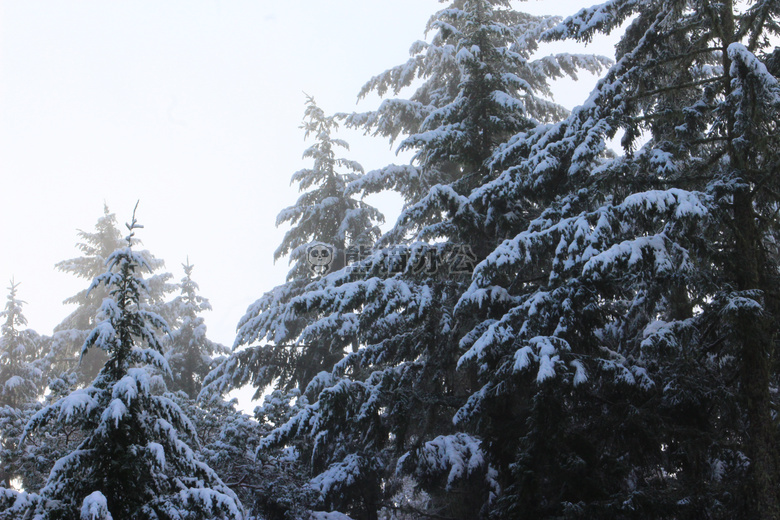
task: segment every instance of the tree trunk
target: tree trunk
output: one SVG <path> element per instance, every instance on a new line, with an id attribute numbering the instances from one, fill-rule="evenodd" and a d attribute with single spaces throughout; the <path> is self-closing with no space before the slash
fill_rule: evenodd
<path id="1" fill-rule="evenodd" d="M 747 494 L 749 518 L 772 520 L 780 519 L 780 504 L 778 500 L 777 475 L 777 462 L 774 429 L 771 416 L 771 397 L 769 391 L 773 344 L 771 317 L 765 313 L 759 317 L 752 313 L 745 313 L 738 317 L 736 332 L 741 343 L 742 364 L 741 369 L 741 393 L 748 422 L 746 448 L 750 461 L 750 488 Z M 751 196 L 746 192 L 740 192 L 734 195 L 734 221 L 736 232 L 734 266 L 738 290 L 760 290 L 762 276 L 761 243 Z"/>

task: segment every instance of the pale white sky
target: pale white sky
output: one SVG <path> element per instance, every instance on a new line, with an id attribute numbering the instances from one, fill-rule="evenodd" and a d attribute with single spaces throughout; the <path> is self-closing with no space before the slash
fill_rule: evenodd
<path id="1" fill-rule="evenodd" d="M 21 283 L 19 290 L 31 328 L 47 335 L 72 309 L 60 303 L 90 283 L 53 269 L 56 262 L 78 256 L 76 229 L 92 230 L 106 202 L 122 224 L 129 220 L 136 199 L 144 247 L 166 262 L 166 267 L 179 281 L 186 256 L 196 266 L 193 275 L 215 310 L 205 315 L 210 338 L 231 346 L 236 325 L 248 305 L 285 278 L 286 260 L 273 264 L 272 254 L 285 230 L 273 227 L 277 213 L 299 196 L 289 182 L 292 172 L 310 165 L 300 157 L 307 144 L 299 127 L 304 109 L 304 91 L 312 95 L 326 112 L 368 110 L 378 105 L 375 98 L 356 104 L 358 90 L 370 77 L 406 60 L 410 43 L 423 38 L 425 22 L 441 5 L 433 0 L 289 0 L 285 2 L 234 0 L 35 0 L 0 0 L 0 292 L 3 306 L 10 277 Z M 398 160 L 385 142 L 343 132 L 353 149 L 348 156 L 361 162 L 367 171 Z M 581 83 L 562 82 L 556 90 L 558 101 L 570 107 L 584 100 L 596 80 L 585 74 Z M 590 1 L 518 2 L 516 8 L 536 13 L 571 14 Z M 609 41 L 589 45 L 587 51 L 613 56 Z M 583 51 L 576 43 L 556 44 L 555 50 Z"/>

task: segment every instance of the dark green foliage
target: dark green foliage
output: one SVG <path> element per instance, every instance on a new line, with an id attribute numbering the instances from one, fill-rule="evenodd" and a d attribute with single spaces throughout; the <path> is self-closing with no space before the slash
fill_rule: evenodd
<path id="1" fill-rule="evenodd" d="M 478 368 L 482 387 L 456 417 L 495 441 L 495 456 L 509 469 L 495 514 L 544 518 L 777 518 L 777 427 L 771 419 L 777 375 L 773 370 L 778 317 L 773 290 L 778 275 L 776 201 L 772 172 L 778 162 L 776 125 L 780 100 L 778 82 L 762 64 L 767 35 L 775 32 L 777 7 L 773 1 L 749 5 L 615 0 L 585 10 L 544 34 L 546 38 L 590 39 L 595 31 L 613 29 L 629 17 L 633 19 L 617 48 L 617 63 L 599 83 L 588 102 L 560 124 L 534 131 L 506 147 L 496 163 L 506 170 L 470 196 L 476 206 L 489 213 L 503 210 L 504 202 L 542 193 L 546 208 L 529 225 L 519 228 L 480 265 L 457 310 L 470 318 L 475 312 L 488 321 L 467 337 L 461 366 Z M 606 140 L 622 131 L 625 156 L 608 154 Z M 521 433 L 514 442 L 498 435 L 509 424 Z M 502 408 L 519 397 L 525 406 Z"/>

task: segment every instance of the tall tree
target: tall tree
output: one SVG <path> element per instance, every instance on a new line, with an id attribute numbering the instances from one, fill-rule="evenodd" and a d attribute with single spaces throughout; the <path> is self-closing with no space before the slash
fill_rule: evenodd
<path id="1" fill-rule="evenodd" d="M 241 323 L 240 336 L 250 341 L 264 337 L 304 343 L 314 338 L 329 337 L 337 353 L 351 352 L 328 373 L 329 366 L 306 387 L 307 404 L 284 425 L 269 435 L 261 446 L 283 445 L 294 439 L 309 438 L 301 453 L 317 474 L 311 482 L 321 493 L 323 504 L 366 518 L 376 518 L 386 492 L 393 495 L 391 480 L 396 469 L 413 475 L 433 492 L 427 513 L 473 519 L 495 491 L 492 472 L 480 448 L 480 440 L 454 428 L 450 419 L 467 398 L 474 379 L 456 372 L 463 324 L 454 321 L 453 308 L 468 284 L 471 263 L 495 246 L 496 234 L 471 206 L 465 195 L 491 178 L 490 157 L 510 136 L 564 116 L 566 111 L 546 98 L 549 80 L 582 67 L 597 71 L 606 60 L 589 56 L 562 55 L 531 61 L 538 35 L 557 21 L 551 17 L 536 17 L 516 12 L 504 1 L 456 1 L 434 15 L 427 27 L 435 33 L 430 43 L 418 42 L 412 47 L 412 60 L 371 80 L 363 90 L 398 94 L 417 77 L 424 81 L 409 99 L 387 99 L 375 113 L 344 115 L 347 124 L 393 139 L 404 135 L 400 148 L 415 151 L 411 165 L 391 165 L 358 178 L 347 187 L 347 193 L 371 193 L 387 189 L 397 190 L 405 198 L 405 208 L 394 229 L 381 238 L 380 247 L 358 264 L 312 283 L 287 303 L 261 313 L 251 307 Z M 503 216 L 517 209 L 510 203 Z"/>
<path id="2" fill-rule="evenodd" d="M 81 348 L 88 334 L 97 324 L 97 316 L 104 298 L 108 296 L 107 289 L 103 287 L 97 287 L 92 290 L 83 290 L 73 296 L 66 299 L 63 303 L 77 305 L 76 309 L 59 324 L 55 327 L 49 360 L 53 371 L 52 377 L 57 377 L 64 373 L 75 371 L 77 383 L 83 385 L 93 380 L 106 361 L 105 353 L 98 349 L 94 349 L 80 356 Z M 78 235 L 81 240 L 76 246 L 81 252 L 83 256 L 56 263 L 56 269 L 90 281 L 104 272 L 107 259 L 116 250 L 124 246 L 122 235 L 117 225 L 115 215 L 104 205 L 103 216 L 98 219 L 93 232 L 79 230 Z M 175 288 L 167 282 L 173 276 L 169 273 L 159 273 L 151 277 L 147 282 L 150 292 L 147 296 L 148 302 L 159 313 L 168 319 L 172 317 L 166 312 L 164 304 L 165 295 Z M 149 265 L 156 271 L 164 267 L 164 261 L 155 258 L 147 251 L 143 251 Z"/>
<path id="3" fill-rule="evenodd" d="M 151 392 L 151 367 L 170 375 L 156 331 L 169 329 L 160 316 L 146 309 L 145 300 L 149 290 L 141 272 L 154 270 L 145 255 L 133 251 L 134 235 L 139 226 L 133 214 L 124 246 L 108 256 L 105 272 L 94 280 L 89 288 L 106 287 L 108 295 L 101 307 L 98 324 L 87 337 L 83 350 L 98 348 L 106 352 L 108 360 L 92 385 L 74 391 L 38 412 L 27 426 L 27 432 L 51 422 L 78 425 L 84 432 L 84 439 L 78 447 L 55 463 L 46 484 L 38 494 L 20 493 L 3 490 L 2 502 L 5 518 L 75 519 L 79 518 L 190 519 L 243 519 L 242 508 L 236 497 L 207 465 L 197 459 L 184 439 L 196 440 L 192 425 L 180 408 L 166 397 Z"/>
<path id="4" fill-rule="evenodd" d="M 489 320 L 466 336 L 461 366 L 478 368 L 481 386 L 457 415 L 459 422 L 472 424 L 487 443 L 505 489 L 495 514 L 544 518 L 779 518 L 777 428 L 771 418 L 777 403 L 771 388 L 777 385 L 776 345 L 779 320 L 776 290 L 778 267 L 777 181 L 772 174 L 779 162 L 777 125 L 780 94 L 777 77 L 768 71 L 770 36 L 778 33 L 779 4 L 765 0 L 752 3 L 614 0 L 579 12 L 545 34 L 548 39 L 569 38 L 586 41 L 633 18 L 617 47 L 617 61 L 584 104 L 563 122 L 528 134 L 507 146 L 496 162 L 505 169 L 497 179 L 472 193 L 470 200 L 488 212 L 510 201 L 541 192 L 549 202 L 541 215 L 500 245 L 479 267 L 457 310 L 466 317 L 478 313 Z M 606 141 L 621 132 L 624 155 L 607 154 Z"/>
<path id="5" fill-rule="evenodd" d="M 282 210 L 277 218 L 277 226 L 288 222 L 292 225 L 274 255 L 276 260 L 288 254 L 291 268 L 288 274 L 288 282 L 271 290 L 251 306 L 240 322 L 234 349 L 247 345 L 253 346 L 237 351 L 211 375 L 212 390 L 225 391 L 250 383 L 257 389 L 256 398 L 274 382 L 287 391 L 296 387 L 302 392 L 319 370 L 328 369 L 342 358 L 342 341 L 323 334 L 305 338 L 298 337 L 307 320 L 299 319 L 285 310 L 293 298 L 303 292 L 308 284 L 329 271 L 336 271 L 338 264 L 344 265 L 346 247 L 372 246 L 379 234 L 377 224 L 383 221 L 382 215 L 370 205 L 345 194 L 346 186 L 361 177 L 364 168 L 352 160 L 336 157 L 337 148 L 348 149 L 348 143 L 331 135 L 339 127 L 334 118 L 325 114 L 312 98 L 308 97 L 302 126 L 306 138 L 314 138 L 314 144 L 305 150 L 303 156 L 313 160 L 313 166 L 294 173 L 291 179 L 304 192 L 294 205 Z M 323 246 L 333 257 L 322 274 L 314 271 L 309 253 L 317 246 Z M 275 331 L 283 322 L 287 332 Z M 268 340 L 267 345 L 256 345 Z"/>

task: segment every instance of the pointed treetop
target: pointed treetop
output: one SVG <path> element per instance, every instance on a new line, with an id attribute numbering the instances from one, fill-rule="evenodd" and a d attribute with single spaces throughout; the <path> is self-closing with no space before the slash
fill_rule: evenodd
<path id="1" fill-rule="evenodd" d="M 17 289 L 20 284 L 15 282 L 13 278 L 10 281 L 9 292 L 6 305 L 4 311 L 0 312 L 0 317 L 6 318 L 5 322 L 2 326 L 2 335 L 5 336 L 15 335 L 17 328 L 27 325 L 27 321 L 22 312 L 22 305 L 27 302 L 17 299 Z"/>
<path id="2" fill-rule="evenodd" d="M 138 200 L 135 205 L 132 215 L 131 222 L 125 224 L 128 229 L 130 233 L 126 238 L 126 240 L 131 247 L 132 244 L 132 239 L 135 235 L 135 229 L 142 229 L 144 226 L 137 223 L 136 214 L 137 209 L 140 202 L 140 200 Z"/>

